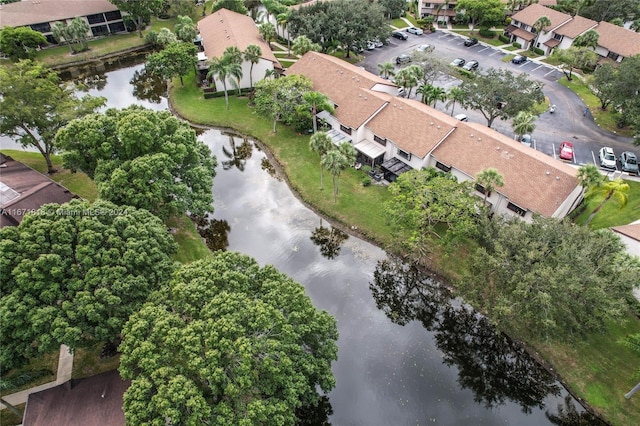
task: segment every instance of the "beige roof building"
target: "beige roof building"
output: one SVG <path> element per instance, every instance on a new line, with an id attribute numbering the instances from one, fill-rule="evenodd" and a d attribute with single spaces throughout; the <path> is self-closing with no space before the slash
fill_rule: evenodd
<path id="1" fill-rule="evenodd" d="M 602 47 L 609 51 L 624 57 L 634 56 L 640 54 L 640 33 L 638 33 L 610 23 L 602 21 L 598 23 L 598 26 L 594 29 L 599 35 L 598 42 L 598 46 Z"/>
<path id="2" fill-rule="evenodd" d="M 535 3 L 513 15 L 511 19 L 520 22 L 532 27 L 539 18 L 543 16 L 548 17 L 551 22 L 550 26 L 546 28 L 546 31 L 552 30 L 563 24 L 567 23 L 572 17 L 569 15 L 546 7 L 540 4 Z"/>
<path id="3" fill-rule="evenodd" d="M 557 34 L 563 35 L 572 38 L 574 38 L 590 30 L 595 28 L 598 24 L 597 22 L 580 16 L 576 14 L 570 21 L 553 31 Z"/>
<path id="4" fill-rule="evenodd" d="M 113 11 L 117 11 L 119 9 L 107 0 L 24 0 L 18 2 L 6 4 L 0 6 L 0 28 L 8 26 L 15 27 L 65 20 L 80 16 L 84 16 Z"/>

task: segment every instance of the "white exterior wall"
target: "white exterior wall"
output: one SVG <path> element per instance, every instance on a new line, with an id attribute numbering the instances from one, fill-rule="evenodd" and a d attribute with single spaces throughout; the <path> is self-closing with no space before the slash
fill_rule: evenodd
<path id="1" fill-rule="evenodd" d="M 619 236 L 621 240 L 625 245 L 628 253 L 635 256 L 640 257 L 640 241 L 634 239 L 614 231 L 613 232 Z"/>
<path id="2" fill-rule="evenodd" d="M 603 57 L 607 57 L 609 50 L 605 48 L 598 45 L 595 51 L 598 55 Z"/>
<path id="3" fill-rule="evenodd" d="M 380 143 L 380 147 L 385 148 L 384 160 L 391 158 L 395 152 L 395 145 L 388 140 L 387 139 L 387 144 L 383 147 Z M 363 137 L 356 142 L 355 143 L 365 140 L 374 141 L 374 133 L 368 127 L 364 126 L 362 128 L 362 133 Z M 405 161 L 407 160 L 402 159 Z"/>
<path id="4" fill-rule="evenodd" d="M 561 42 L 556 48 L 559 49 L 566 49 L 570 47 L 571 47 L 572 43 L 573 43 L 574 39 L 566 36 L 564 36 L 562 41 Z"/>
<path id="5" fill-rule="evenodd" d="M 262 58 L 257 63 L 253 65 L 253 84 L 264 79 L 266 71 L 274 69 L 273 62 Z M 250 75 L 251 65 L 251 61 L 244 61 L 242 64 L 242 71 L 243 75 L 238 86 L 242 89 L 251 87 Z M 231 90 L 235 89 L 230 79 L 227 79 L 227 90 Z M 216 79 L 216 87 L 218 91 L 222 90 L 222 84 L 217 85 L 220 80 Z"/>

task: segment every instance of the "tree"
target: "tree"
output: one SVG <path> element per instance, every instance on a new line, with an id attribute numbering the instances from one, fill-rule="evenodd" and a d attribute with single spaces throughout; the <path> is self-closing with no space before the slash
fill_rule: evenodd
<path id="1" fill-rule="evenodd" d="M 259 33 L 271 48 L 270 43 L 272 39 L 274 39 L 277 35 L 274 25 L 269 22 L 267 22 L 262 24 L 258 27 Z"/>
<path id="2" fill-rule="evenodd" d="M 277 130 L 276 126 L 278 121 L 280 121 L 287 125 L 293 125 L 303 111 L 298 107 L 302 104 L 305 104 L 303 94 L 312 90 L 312 82 L 306 77 L 299 75 L 292 75 L 276 79 L 265 79 L 255 84 L 254 101 L 256 111 L 260 114 L 268 117 L 273 120 L 274 125 L 273 128 L 274 134 Z"/>
<path id="3" fill-rule="evenodd" d="M 412 54 L 412 59 L 413 65 L 410 65 L 415 68 L 421 82 L 426 85 L 433 85 L 436 79 L 444 75 L 448 74 L 450 68 L 447 62 L 437 55 L 433 55 L 428 51 L 421 52 L 416 50 Z"/>
<path id="4" fill-rule="evenodd" d="M 279 13 L 276 18 L 277 22 L 282 28 L 283 38 L 285 37 L 285 33 L 287 29 L 289 18 L 291 14 L 291 9 L 286 8 L 284 12 Z M 291 36 L 287 33 L 286 35 L 288 51 L 287 54 L 290 55 L 291 53 Z"/>
<path id="5" fill-rule="evenodd" d="M 611 103 L 618 97 L 619 89 L 617 78 L 617 73 L 614 67 L 609 63 L 603 63 L 596 68 L 590 80 L 594 95 L 600 100 L 602 110 L 606 110 Z"/>
<path id="6" fill-rule="evenodd" d="M 0 365 L 3 371 L 20 366 L 39 353 L 45 353 L 58 349 L 62 343 L 75 349 L 103 341 L 116 342 L 128 317 L 140 309 L 150 293 L 167 284 L 173 267 L 171 256 L 176 250 L 175 242 L 160 220 L 147 211 L 126 206 L 118 206 L 100 199 L 93 204 L 78 199 L 62 205 L 46 204 L 37 213 L 25 215 L 19 226 L 0 229 L 0 242 L 4 258 L 0 266 L 3 279 L 0 308 L 2 323 Z"/>
<path id="7" fill-rule="evenodd" d="M 339 181 L 339 177 L 343 170 L 347 168 L 351 164 L 347 158 L 340 149 L 331 149 L 321 159 L 322 166 L 327 169 L 332 176 L 334 201 L 337 203 L 337 198 Z M 343 142 L 341 145 L 347 144 L 352 145 L 348 142 Z"/>
<path id="8" fill-rule="evenodd" d="M 499 0 L 459 0 L 456 5 L 456 11 L 464 11 L 464 14 L 469 17 L 472 32 L 476 25 L 484 24 L 490 26 L 504 19 L 504 4 Z"/>
<path id="9" fill-rule="evenodd" d="M 421 84 L 415 92 L 422 95 L 422 102 L 428 105 L 435 107 L 437 101 L 442 101 L 446 100 L 446 93 L 444 89 L 428 84 Z"/>
<path id="10" fill-rule="evenodd" d="M 112 3 L 121 11 L 126 12 L 133 19 L 140 38 L 142 38 L 142 30 L 145 23 L 149 22 L 152 16 L 159 14 L 162 9 L 163 0 L 108 0 Z"/>
<path id="11" fill-rule="evenodd" d="M 137 106 L 133 106 L 122 110 L 110 109 L 103 113 L 97 113 L 71 122 L 57 134 L 56 142 L 64 150 L 63 161 L 65 166 L 73 170 L 82 170 L 95 180 L 100 197 L 121 204 L 131 205 L 148 210 L 164 219 L 173 214 L 181 214 L 187 211 L 193 214 L 202 215 L 213 210 L 211 189 L 217 160 L 212 157 L 209 148 L 197 139 L 195 132 L 188 123 L 175 117 L 168 111 L 154 111 Z"/>
<path id="12" fill-rule="evenodd" d="M 313 133 L 317 133 L 317 113 L 321 111 L 327 111 L 331 113 L 335 111 L 332 103 L 327 96 L 319 92 L 314 91 L 310 91 L 303 94 L 303 98 L 311 108 L 311 112 L 313 119 Z"/>
<path id="13" fill-rule="evenodd" d="M 407 6 L 407 2 L 404 0 L 379 0 L 379 2 L 382 6 L 384 11 L 384 16 L 390 19 L 395 19 L 403 16 Z"/>
<path id="14" fill-rule="evenodd" d="M 335 319 L 326 312 L 317 310 L 300 285 L 271 266 L 260 267 L 255 260 L 241 254 L 216 251 L 211 260 L 195 262 L 184 266 L 175 273 L 168 292 L 132 315 L 123 332 L 120 374 L 133 382 L 124 395 L 124 410 L 127 423 L 156 425 L 173 424 L 274 424 L 295 425 L 295 409 L 319 401 L 318 391 L 327 392 L 335 386 L 330 364 L 337 359 L 337 328 Z"/>
<path id="15" fill-rule="evenodd" d="M 546 16 L 542 16 L 537 19 L 534 23 L 532 27 L 533 31 L 536 35 L 536 36 L 533 42 L 530 46 L 530 51 L 537 47 L 537 43 L 541 33 L 543 30 L 551 25 L 550 19 Z"/>
<path id="16" fill-rule="evenodd" d="M 453 116 L 454 111 L 456 103 L 462 103 L 464 99 L 465 92 L 457 86 L 453 86 L 446 95 L 448 100 L 444 107 L 448 108 L 451 107 L 451 111 L 450 116 Z"/>
<path id="17" fill-rule="evenodd" d="M 406 251 L 411 254 L 413 260 L 421 263 L 430 251 L 429 246 L 434 239 L 447 245 L 472 232 L 475 228 L 476 208 L 480 200 L 472 194 L 471 184 L 467 182 L 458 182 L 453 175 L 441 173 L 431 168 L 426 170 L 414 170 L 401 174 L 396 181 L 389 185 L 391 199 L 384 204 L 384 213 L 391 226 L 398 232 L 397 237 Z"/>
<path id="18" fill-rule="evenodd" d="M 259 46 L 253 44 L 246 47 L 244 54 L 244 60 L 251 62 L 250 68 L 250 72 L 249 76 L 250 80 L 250 87 L 253 88 L 253 84 L 252 75 L 253 66 L 259 62 L 262 55 L 262 52 Z"/>
<path id="19" fill-rule="evenodd" d="M 383 63 L 379 63 L 378 65 L 379 75 L 386 79 L 390 77 L 395 75 L 395 67 L 393 63 L 389 62 L 385 62 Z"/>
<path id="20" fill-rule="evenodd" d="M 487 126 L 491 127 L 495 119 L 499 117 L 503 119 L 515 117 L 521 111 L 528 111 L 535 103 L 544 101 L 544 96 L 542 92 L 540 83 L 533 81 L 525 74 L 514 75 L 510 70 L 498 70 L 491 68 L 486 73 L 477 75 L 473 80 L 465 81 L 460 87 L 463 93 L 462 98 L 462 106 L 480 111 L 487 121 Z"/>
<path id="21" fill-rule="evenodd" d="M 598 206 L 593 211 L 583 225 L 587 226 L 606 203 L 613 198 L 618 204 L 620 208 L 626 206 L 628 199 L 628 194 L 630 187 L 623 179 L 618 178 L 613 180 L 605 179 L 601 180 L 597 185 L 591 187 L 585 196 L 586 198 L 597 197 L 604 197 Z"/>
<path id="22" fill-rule="evenodd" d="M 422 73 L 420 67 L 415 65 L 411 65 L 411 66 L 401 69 L 397 72 L 395 76 L 395 80 L 396 84 L 403 88 L 407 90 L 407 98 L 411 97 L 411 92 L 414 87 L 418 86 Z"/>
<path id="23" fill-rule="evenodd" d="M 212 58 L 210 62 L 209 70 L 207 74 L 207 79 L 214 77 L 222 83 L 225 96 L 226 109 L 229 110 L 228 94 L 227 87 L 227 82 L 230 81 L 235 87 L 239 87 L 239 81 L 242 76 L 242 67 L 238 62 L 234 61 L 232 56 L 224 55 L 220 58 Z"/>
<path id="24" fill-rule="evenodd" d="M 310 51 L 321 51 L 321 46 L 312 42 L 309 38 L 304 35 L 302 35 L 295 38 L 293 42 L 292 49 L 293 53 L 297 55 L 301 56 Z"/>
<path id="25" fill-rule="evenodd" d="M 594 50 L 597 48 L 599 36 L 598 32 L 592 29 L 576 37 L 572 45 L 578 47 L 584 47 L 591 48 Z"/>
<path id="26" fill-rule="evenodd" d="M 569 222 L 539 217 L 528 223 L 516 218 L 506 222 L 487 222 L 481 229 L 486 235 L 470 259 L 470 268 L 457 287 L 465 299 L 483 311 L 503 329 L 525 337 L 570 339 L 586 333 L 604 330 L 606 322 L 624 318 L 628 313 L 627 296 L 636 283 L 640 268 L 640 263 L 626 252 L 624 245 L 617 236 L 608 231 L 592 231 Z"/>
<path id="27" fill-rule="evenodd" d="M 640 333 L 636 334 L 630 335 L 623 339 L 620 343 L 627 348 L 630 349 L 637 354 L 640 355 Z M 640 390 L 640 383 L 637 383 L 631 391 L 624 395 L 627 400 L 628 399 Z M 640 368 L 638 368 L 633 375 L 634 378 L 640 377 Z"/>
<path id="28" fill-rule="evenodd" d="M 634 0 L 619 0 L 615 1 L 599 0 L 590 0 L 584 2 L 580 15 L 598 22 L 603 21 L 609 22 L 616 18 L 621 18 L 625 21 L 629 21 L 640 16 L 640 4 Z"/>
<path id="29" fill-rule="evenodd" d="M 0 127 L 0 134 L 17 138 L 20 144 L 25 147 L 35 147 L 43 156 L 47 164 L 48 173 L 56 172 L 50 157 L 56 150 L 54 139 L 57 131 L 74 118 L 81 117 L 94 111 L 105 104 L 105 99 L 86 95 L 78 100 L 70 86 L 61 83 L 57 73 L 41 64 L 28 60 L 19 62 L 14 68 L 0 67 Z"/>
<path id="30" fill-rule="evenodd" d="M 174 28 L 174 31 L 178 39 L 178 40 L 189 43 L 193 42 L 197 35 L 196 27 L 192 19 L 188 16 L 177 16 L 177 22 Z"/>
<path id="31" fill-rule="evenodd" d="M 488 196 L 494 191 L 495 187 L 500 187 L 504 186 L 504 179 L 497 169 L 493 168 L 484 169 L 476 175 L 476 182 L 483 187 L 484 191 L 483 205 L 486 205 L 486 201 Z"/>
<path id="32" fill-rule="evenodd" d="M 318 132 L 313 134 L 310 139 L 310 149 L 313 151 L 318 153 L 320 158 L 320 170 L 321 174 L 320 179 L 320 189 L 324 189 L 323 179 L 323 175 L 324 167 L 322 161 L 327 152 L 334 148 L 333 142 L 326 132 Z"/>
<path id="33" fill-rule="evenodd" d="M 20 59 L 33 59 L 37 48 L 47 43 L 46 39 L 42 33 L 33 30 L 27 27 L 20 27 L 16 28 L 7 26 L 0 30 L 0 52 L 9 57 L 12 61 L 16 61 Z"/>
<path id="34" fill-rule="evenodd" d="M 66 42 L 69 48 L 70 53 L 74 52 L 72 40 L 69 29 L 68 25 L 64 22 L 58 22 L 52 26 L 52 34 L 55 40 L 59 43 Z"/>
<path id="35" fill-rule="evenodd" d="M 580 183 L 583 188 L 587 188 L 598 185 L 605 179 L 605 176 L 601 174 L 598 168 L 595 164 L 590 163 L 579 167 L 576 177 Z"/>
<path id="36" fill-rule="evenodd" d="M 562 68 L 563 72 L 569 81 L 573 80 L 572 72 L 574 68 L 582 69 L 591 68 L 597 63 L 597 54 L 589 48 L 583 47 L 570 46 L 569 48 L 563 49 L 555 49 L 551 55 L 553 59 L 562 63 Z"/>
<path id="37" fill-rule="evenodd" d="M 145 67 L 146 71 L 151 74 L 156 75 L 166 80 L 169 80 L 177 76 L 180 78 L 181 85 L 184 87 L 183 76 L 193 70 L 197 62 L 197 48 L 193 43 L 180 42 L 171 44 L 160 52 L 151 54 L 147 56 L 147 61 Z"/>
<path id="38" fill-rule="evenodd" d="M 248 14 L 248 10 L 242 1 L 234 0 L 216 0 L 213 4 L 212 9 L 212 13 L 224 8 L 225 9 L 244 15 Z"/>
<path id="39" fill-rule="evenodd" d="M 516 114 L 512 121 L 512 124 L 514 132 L 517 136 L 518 141 L 522 140 L 522 136 L 525 134 L 530 134 L 534 131 L 536 126 L 534 123 L 537 117 L 533 114 L 527 111 L 521 111 Z"/>

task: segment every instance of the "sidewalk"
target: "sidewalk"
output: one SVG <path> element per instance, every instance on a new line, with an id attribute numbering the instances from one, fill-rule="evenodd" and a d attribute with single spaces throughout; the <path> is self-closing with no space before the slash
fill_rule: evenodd
<path id="1" fill-rule="evenodd" d="M 72 379 L 73 358 L 74 356 L 66 345 L 61 345 L 60 350 L 57 373 L 56 380 L 51 382 L 47 383 L 9 395 L 3 396 L 2 399 L 8 403 L 14 406 L 26 403 L 28 396 L 32 393 L 34 393 L 55 387 Z M 0 403 L 0 409 L 8 408 L 4 404 Z"/>

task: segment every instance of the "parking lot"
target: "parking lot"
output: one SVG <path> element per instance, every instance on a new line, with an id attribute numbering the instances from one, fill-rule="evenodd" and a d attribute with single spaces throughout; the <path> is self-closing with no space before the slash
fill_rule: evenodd
<path id="1" fill-rule="evenodd" d="M 389 61 L 395 64 L 395 58 L 401 54 L 409 54 L 421 44 L 429 44 L 435 47 L 432 54 L 438 55 L 449 62 L 461 57 L 467 61 L 476 60 L 480 63 L 477 73 L 490 68 L 505 68 L 517 73 L 527 73 L 532 79 L 543 83 L 543 91 L 548 98 L 550 104 L 556 105 L 555 113 L 545 112 L 535 121 L 536 128 L 532 135 L 534 140 L 532 148 L 558 159 L 560 142 L 569 141 L 574 145 L 574 157 L 572 164 L 576 166 L 589 163 L 598 164 L 598 150 L 604 146 L 611 146 L 618 157 L 623 151 L 631 151 L 640 157 L 640 150 L 631 144 L 631 138 L 622 137 L 600 129 L 593 121 L 591 116 L 578 96 L 556 81 L 564 75 L 558 69 L 540 62 L 529 60 L 521 64 L 501 61 L 508 54 L 497 48 L 481 43 L 468 47 L 463 45 L 467 37 L 444 31 L 438 31 L 431 34 L 416 35 L 408 34 L 408 40 L 391 39 L 388 45 L 364 52 L 365 59 L 358 64 L 373 73 L 378 73 L 378 64 Z M 510 121 L 495 119 L 492 128 L 510 137 L 514 136 Z M 470 121 L 487 124 L 481 113 L 456 106 L 455 113 L 465 113 Z M 447 90 L 461 82 L 457 77 L 450 75 L 438 79 L 434 84 Z M 438 102 L 435 108 L 448 113 L 443 103 Z"/>

